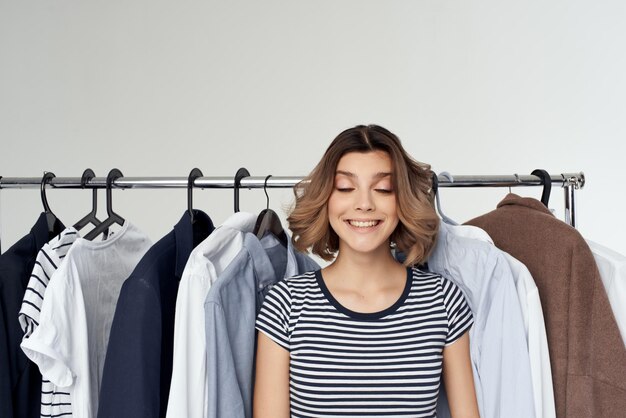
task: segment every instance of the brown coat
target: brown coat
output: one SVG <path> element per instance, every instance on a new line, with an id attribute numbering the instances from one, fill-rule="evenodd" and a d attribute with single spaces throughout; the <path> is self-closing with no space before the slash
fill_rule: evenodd
<path id="1" fill-rule="evenodd" d="M 543 204 L 535 199 L 508 194 L 495 210 L 466 223 L 484 229 L 492 238 L 496 246 L 523 262 L 529 269 L 538 287 L 545 319 L 552 370 L 557 418 L 626 418 L 626 352 L 592 253 L 579 232 L 565 223 L 555 218 Z"/>

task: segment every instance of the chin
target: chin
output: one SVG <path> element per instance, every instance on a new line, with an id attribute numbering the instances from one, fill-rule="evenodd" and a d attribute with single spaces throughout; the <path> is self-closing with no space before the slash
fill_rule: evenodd
<path id="1" fill-rule="evenodd" d="M 364 254 L 368 255 L 375 256 L 380 253 L 380 254 L 384 254 L 386 252 L 390 252 L 391 248 L 389 246 L 387 242 L 383 245 L 378 246 L 366 245 L 351 245 L 347 246 L 351 252 L 360 254 Z"/>

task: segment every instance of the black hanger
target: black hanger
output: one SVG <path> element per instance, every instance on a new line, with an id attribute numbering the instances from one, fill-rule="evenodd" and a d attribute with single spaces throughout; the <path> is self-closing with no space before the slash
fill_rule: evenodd
<path id="1" fill-rule="evenodd" d="M 77 230 L 80 230 L 90 223 L 96 226 L 100 225 L 101 221 L 96 217 L 97 207 L 97 189 L 93 187 L 92 192 L 92 210 L 86 215 L 81 219 L 75 223 L 73 227 Z M 81 188 L 84 189 L 89 181 L 95 177 L 95 172 L 88 167 L 83 173 L 81 177 Z"/>
<path id="2" fill-rule="evenodd" d="M 118 178 L 123 177 L 123 175 L 119 169 L 114 168 L 108 173 L 106 181 L 106 189 L 107 211 L 108 217 L 101 224 L 97 226 L 85 236 L 85 239 L 92 240 L 101 234 L 107 231 L 109 227 L 116 223 L 120 225 L 123 225 L 125 221 L 122 217 L 114 212 L 112 208 L 112 183 Z"/>
<path id="3" fill-rule="evenodd" d="M 44 211 L 47 220 L 48 230 L 50 234 L 54 233 L 55 229 L 55 223 L 58 222 L 58 218 L 56 216 L 51 210 L 48 203 L 45 190 L 46 185 L 51 179 L 55 178 L 55 174 L 51 172 L 45 172 L 41 182 L 41 197 L 42 203 L 44 207 Z"/>
<path id="4" fill-rule="evenodd" d="M 241 184 L 241 180 L 245 177 L 251 176 L 247 169 L 242 167 L 237 172 L 234 179 L 234 213 L 239 212 L 239 189 Z"/>
<path id="5" fill-rule="evenodd" d="M 277 238 L 284 247 L 287 247 L 288 243 L 288 238 L 283 228 L 279 217 L 276 212 L 269 208 L 269 196 L 267 192 L 267 182 L 271 175 L 269 175 L 265 178 L 264 189 L 267 201 L 267 208 L 261 211 L 257 219 L 253 233 L 260 239 L 269 232 Z"/>
<path id="6" fill-rule="evenodd" d="M 543 190 L 541 198 L 541 201 L 547 208 L 548 206 L 551 190 L 551 186 L 552 184 L 551 177 L 547 171 L 542 169 L 536 169 L 530 174 L 537 176 L 541 179 L 543 186 Z"/>
<path id="7" fill-rule="evenodd" d="M 436 196 L 438 191 L 438 178 L 437 174 L 433 171 L 432 173 L 431 171 L 431 178 L 432 184 L 431 188 L 434 195 Z"/>
<path id="8" fill-rule="evenodd" d="M 192 225 L 195 221 L 192 199 L 192 188 L 193 190 L 195 180 L 200 177 L 203 177 L 203 174 L 199 168 L 193 168 L 188 177 L 187 194 L 188 211 L 190 216 L 190 218 Z"/>

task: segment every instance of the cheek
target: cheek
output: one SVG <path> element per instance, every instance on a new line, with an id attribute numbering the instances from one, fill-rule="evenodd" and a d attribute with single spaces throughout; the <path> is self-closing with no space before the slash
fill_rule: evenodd
<path id="1" fill-rule="evenodd" d="M 336 213 L 345 209 L 346 203 L 346 199 L 342 199 L 340 195 L 337 193 L 332 193 L 329 198 L 327 205 L 327 209 L 330 216 L 331 213 Z"/>
<path id="2" fill-rule="evenodd" d="M 395 198 L 385 199 L 381 204 L 381 208 L 384 208 L 385 213 L 387 213 L 390 217 L 394 217 L 397 218 L 398 216 L 398 212 L 397 214 L 398 208 L 397 203 Z"/>
<path id="3" fill-rule="evenodd" d="M 390 202 L 386 207 L 386 212 L 388 216 L 389 226 L 388 226 L 392 231 L 396 229 L 400 222 L 399 217 L 397 210 L 398 210 L 397 206 L 395 202 Z"/>
<path id="4" fill-rule="evenodd" d="M 336 199 L 333 198 L 333 195 L 331 195 L 327 203 L 327 207 L 326 210 L 329 216 L 333 214 L 334 211 L 335 213 L 336 207 Z"/>
<path id="5" fill-rule="evenodd" d="M 336 217 L 339 216 L 339 215 L 341 211 L 339 207 L 338 208 L 338 203 L 337 199 L 333 199 L 333 198 L 332 194 L 327 203 L 326 212 L 329 224 L 334 230 L 333 225 L 335 222 Z"/>

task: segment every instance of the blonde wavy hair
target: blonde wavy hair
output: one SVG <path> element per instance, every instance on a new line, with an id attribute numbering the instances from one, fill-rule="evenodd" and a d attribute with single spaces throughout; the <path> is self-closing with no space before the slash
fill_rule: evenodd
<path id="1" fill-rule="evenodd" d="M 292 235 L 292 240 L 297 250 L 305 252 L 309 249 L 315 254 L 327 261 L 333 260 L 339 248 L 339 238 L 330 225 L 328 217 L 328 200 L 333 191 L 337 166 L 342 156 L 351 152 L 365 153 L 380 150 L 386 152 L 392 160 L 392 183 L 396 198 L 399 223 L 389 239 L 407 256 L 404 264 L 408 266 L 420 263 L 426 260 L 433 247 L 439 227 L 439 219 L 432 205 L 432 173 L 430 165 L 416 161 L 404 150 L 398 137 L 384 128 L 376 125 L 360 125 L 341 132 L 331 143 L 321 160 L 309 175 L 294 187 L 295 204 L 287 219 Z"/>

